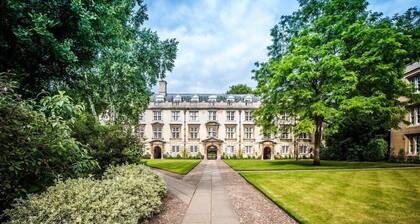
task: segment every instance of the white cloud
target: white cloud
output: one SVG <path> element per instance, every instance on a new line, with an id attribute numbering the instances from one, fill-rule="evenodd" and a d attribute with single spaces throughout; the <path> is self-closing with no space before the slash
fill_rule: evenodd
<path id="1" fill-rule="evenodd" d="M 175 38 L 180 42 L 174 71 L 167 74 L 168 92 L 180 92 L 221 93 L 226 91 L 229 86 L 240 83 L 245 83 L 255 87 L 255 82 L 251 79 L 252 75 L 251 71 L 256 61 L 265 61 L 267 52 L 266 48 L 270 43 L 270 30 L 278 21 L 281 15 L 289 14 L 296 10 L 298 5 L 297 1 L 283 0 L 261 0 L 257 1 L 245 0 L 228 1 L 224 0 L 217 0 L 195 1 L 147 0 L 149 19 L 146 25 L 157 31 L 162 38 Z M 388 1 L 384 3 L 380 1 L 377 4 L 373 2 L 371 8 L 378 10 L 383 9 L 388 10 L 397 4 L 398 8 L 409 8 L 400 5 L 404 1 L 406 6 L 411 0 L 398 0 L 396 4 L 392 4 Z"/>

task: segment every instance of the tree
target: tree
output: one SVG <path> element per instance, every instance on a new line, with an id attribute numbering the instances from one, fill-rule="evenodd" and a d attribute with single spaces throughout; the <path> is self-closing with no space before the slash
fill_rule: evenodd
<path id="1" fill-rule="evenodd" d="M 336 129 L 337 121 L 345 118 L 348 111 L 353 111 L 359 114 L 371 114 L 375 112 L 383 117 L 392 118 L 383 125 L 389 128 L 395 127 L 402 118 L 405 112 L 404 106 L 406 102 L 398 101 L 399 96 L 411 96 L 412 92 L 408 85 L 402 80 L 405 65 L 418 59 L 418 52 L 413 54 L 411 48 L 416 40 L 411 36 L 400 31 L 389 18 L 382 18 L 380 14 L 366 11 L 367 2 L 360 0 L 356 1 L 332 0 L 300 1 L 301 8 L 290 16 L 282 17 L 281 21 L 272 31 L 273 45 L 269 47 L 271 59 L 267 62 L 258 65 L 254 78 L 258 81 L 257 93 L 262 96 L 262 105 L 256 112 L 258 122 L 266 129 L 277 125 L 280 114 L 287 113 L 296 118 L 296 123 L 294 130 L 298 132 L 309 131 L 315 131 L 314 148 L 314 164 L 320 164 L 319 152 L 325 127 L 330 130 Z"/>
<path id="2" fill-rule="evenodd" d="M 252 94 L 254 93 L 253 89 L 245 84 L 238 84 L 236 85 L 230 86 L 228 92 L 227 90 L 227 94 Z"/>
<path id="3" fill-rule="evenodd" d="M 85 104 L 95 116 L 107 111 L 119 116 L 118 121 L 127 120 L 132 120 L 147 106 L 151 88 L 159 78 L 163 78 L 166 71 L 172 70 L 176 54 L 177 43 L 174 39 L 160 40 L 157 33 L 143 27 L 143 22 L 147 20 L 146 7 L 142 0 L 104 1 L 72 1 L 64 0 L 42 1 L 22 1 L 6 0 L 0 7 L 0 30 L 0 72 L 8 72 L 16 75 L 11 78 L 19 84 L 17 90 L 24 98 L 39 99 L 39 94 L 54 94 L 58 91 L 64 89 L 76 100 Z"/>

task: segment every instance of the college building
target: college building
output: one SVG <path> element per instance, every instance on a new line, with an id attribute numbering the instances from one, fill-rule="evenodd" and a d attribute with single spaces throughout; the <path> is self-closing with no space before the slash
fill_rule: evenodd
<path id="1" fill-rule="evenodd" d="M 399 155 L 401 151 L 405 156 L 418 156 L 420 151 L 420 105 L 416 104 L 412 104 L 408 108 L 410 112 L 405 116 L 405 122 L 401 122 L 398 129 L 391 129 L 391 143 L 390 145 L 391 149 L 391 153 L 395 155 Z M 420 92 L 420 63 L 417 62 L 407 66 L 404 77 L 407 81 L 411 82 L 416 90 Z M 406 100 L 405 98 L 400 100 Z"/>
<path id="2" fill-rule="evenodd" d="M 311 157 L 313 147 L 311 134 L 302 134 L 296 137 L 291 131 L 286 129 L 277 136 L 264 135 L 261 128 L 256 125 L 251 112 L 260 106 L 260 99 L 254 95 L 231 94 L 173 94 L 167 93 L 167 81 L 159 81 L 159 93 L 153 95 L 146 111 L 140 115 L 138 132 L 145 143 L 146 152 L 154 159 L 161 159 L 169 157 L 202 155 L 206 159 L 219 159 L 234 156 L 248 158 L 272 159 L 280 157 L 291 157 L 297 154 L 301 157 Z M 292 119 L 285 115 L 278 121 L 284 125 L 291 124 Z"/>

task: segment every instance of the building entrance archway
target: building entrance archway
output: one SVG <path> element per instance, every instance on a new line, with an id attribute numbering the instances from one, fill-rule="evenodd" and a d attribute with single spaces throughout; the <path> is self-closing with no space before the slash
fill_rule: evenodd
<path id="1" fill-rule="evenodd" d="M 162 151 L 160 147 L 159 146 L 155 146 L 153 152 L 153 158 L 156 159 L 161 159 L 162 157 Z"/>
<path id="2" fill-rule="evenodd" d="M 265 147 L 263 150 L 263 157 L 264 161 L 266 159 L 271 159 L 271 148 L 269 147 Z"/>
<path id="3" fill-rule="evenodd" d="M 218 158 L 217 151 L 218 151 L 216 146 L 212 145 L 208 147 L 207 150 L 207 159 L 210 160 L 214 160 Z"/>

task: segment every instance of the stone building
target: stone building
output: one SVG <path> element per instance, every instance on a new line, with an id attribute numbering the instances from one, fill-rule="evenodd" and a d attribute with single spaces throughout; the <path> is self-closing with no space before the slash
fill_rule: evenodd
<path id="1" fill-rule="evenodd" d="M 159 93 L 153 96 L 147 110 L 140 117 L 139 133 L 146 143 L 146 153 L 150 154 L 152 159 L 160 159 L 170 156 L 184 155 L 195 156 L 201 154 L 206 159 L 219 159 L 223 156 L 239 156 L 266 159 L 273 159 L 277 157 L 291 157 L 296 150 L 300 157 L 310 157 L 312 149 L 311 137 L 308 133 L 296 137 L 289 131 L 285 131 L 277 136 L 263 136 L 262 131 L 254 122 L 251 112 L 261 104 L 259 98 L 252 95 L 222 94 L 167 94 L 167 81 L 159 81 Z M 285 115 L 280 121 L 286 124 L 292 121 Z"/>
<path id="2" fill-rule="evenodd" d="M 409 106 L 409 112 L 405 117 L 405 121 L 409 124 L 406 124 L 403 122 L 400 124 L 399 129 L 392 129 L 391 132 L 390 145 L 391 151 L 394 155 L 398 155 L 402 151 L 405 156 L 418 156 L 420 151 L 420 105 L 414 104 Z M 417 91 L 420 91 L 420 63 L 417 62 L 407 66 L 404 77 L 407 81 L 411 82 Z M 400 100 L 406 100 L 405 98 Z"/>

